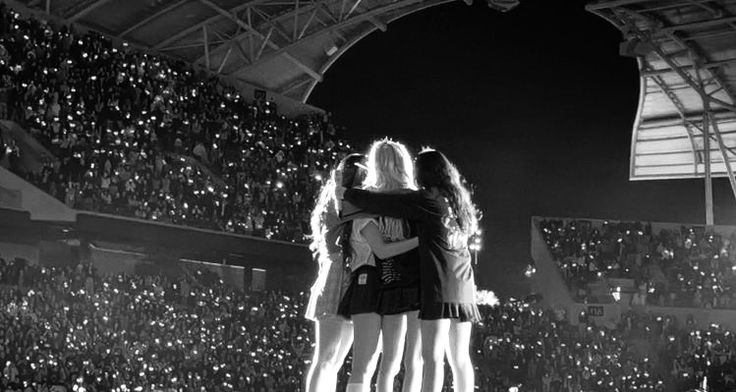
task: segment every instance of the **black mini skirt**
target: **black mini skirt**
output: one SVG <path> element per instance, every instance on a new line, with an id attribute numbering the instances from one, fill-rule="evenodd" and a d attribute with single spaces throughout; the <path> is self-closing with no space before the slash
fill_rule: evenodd
<path id="1" fill-rule="evenodd" d="M 377 268 L 369 265 L 365 265 L 360 267 L 351 274 L 351 282 L 339 304 L 338 309 L 338 314 L 349 319 L 352 315 L 364 313 L 378 313 L 378 305 L 380 281 Z"/>

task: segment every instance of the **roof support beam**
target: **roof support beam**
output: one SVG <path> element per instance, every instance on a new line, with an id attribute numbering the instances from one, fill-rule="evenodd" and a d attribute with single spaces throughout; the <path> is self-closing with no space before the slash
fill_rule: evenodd
<path id="1" fill-rule="evenodd" d="M 213 3 L 209 0 L 200 0 L 200 1 L 222 15 L 230 19 L 245 30 L 262 38 L 262 43 L 257 55 L 255 56 L 254 61 L 258 61 L 267 45 L 276 51 L 282 51 L 284 57 L 288 59 L 304 72 L 306 73 L 316 80 L 322 80 L 321 75 L 299 60 L 291 55 L 271 40 L 272 32 L 277 29 L 273 21 L 270 22 L 271 26 L 266 36 L 261 33 L 250 25 Z"/>
<path id="2" fill-rule="evenodd" d="M 732 16 L 728 17 L 711 19 L 690 23 L 679 25 L 672 26 L 663 28 L 658 30 L 659 33 L 669 34 L 674 32 L 699 28 L 703 28 L 715 26 L 732 23 L 736 22 L 736 16 Z"/>
<path id="3" fill-rule="evenodd" d="M 611 1 L 603 3 L 598 3 L 590 4 L 586 5 L 586 10 L 591 11 L 605 9 L 619 7 L 627 5 L 631 5 L 649 2 L 655 1 L 653 0 L 619 0 L 617 1 Z"/>
<path id="4" fill-rule="evenodd" d="M 219 13 L 185 29 L 175 34 L 153 46 L 153 49 L 160 49 L 172 43 L 177 41 L 198 30 L 205 25 L 210 24 L 223 16 Z M 267 0 L 251 0 L 230 9 L 228 14 L 233 12 L 233 14 L 265 1 Z"/>
<path id="5" fill-rule="evenodd" d="M 234 46 L 236 48 L 243 59 L 247 64 L 251 62 L 250 58 L 243 49 L 234 37 L 240 33 L 241 29 L 239 28 L 234 35 L 229 37 L 225 37 L 221 34 L 216 31 L 213 32 L 222 40 L 215 43 L 220 44 L 228 44 L 228 51 L 225 56 L 225 58 L 228 58 Z M 223 62 L 217 74 L 221 73 L 221 71 L 225 62 Z M 196 60 L 200 62 L 200 59 Z"/>
<path id="6" fill-rule="evenodd" d="M 96 0 L 69 18 L 67 18 L 67 23 L 75 23 L 75 22 L 95 9 L 111 1 L 112 0 Z"/>
<path id="7" fill-rule="evenodd" d="M 297 36 L 294 40 L 295 41 L 301 39 L 304 35 L 314 19 L 318 10 L 317 8 L 313 9 L 309 16 L 307 21 Z"/>
<path id="8" fill-rule="evenodd" d="M 709 123 L 713 129 L 715 135 L 717 140 L 719 149 L 721 153 L 727 172 L 730 184 L 733 192 L 734 198 L 736 198 L 736 176 L 735 178 L 731 162 L 726 151 L 727 147 L 726 147 L 721 134 L 718 124 L 714 119 L 710 118 L 710 111 L 708 111 L 709 119 Z M 706 98 L 705 104 L 708 105 Z"/>
<path id="9" fill-rule="evenodd" d="M 686 130 L 688 138 L 691 144 L 694 163 L 694 173 L 697 173 L 697 165 L 699 162 L 699 157 L 694 139 L 694 133 L 691 124 L 686 118 L 684 105 L 682 103 L 674 92 L 670 91 L 667 86 L 661 78 L 657 76 L 652 78 L 653 81 L 668 98 L 676 108 L 684 126 Z"/>
<path id="10" fill-rule="evenodd" d="M 293 26 L 292 35 L 292 39 L 290 40 L 294 41 L 297 40 L 297 36 L 299 28 L 299 19 L 298 21 L 300 4 L 299 0 L 294 0 L 294 11 L 295 9 L 294 15 Z"/>
<path id="11" fill-rule="evenodd" d="M 361 0 L 356 0 L 352 6 L 348 11 L 346 15 L 345 15 L 343 19 L 345 19 L 349 17 L 356 9 L 360 4 L 363 1 Z"/>
<path id="12" fill-rule="evenodd" d="M 359 23 L 367 21 L 372 17 L 399 8 L 422 2 L 424 0 L 403 0 L 383 6 L 375 8 L 347 19 L 343 21 L 335 23 L 324 28 L 307 35 L 300 40 L 294 42 L 268 53 L 254 61 L 249 67 L 255 67 L 272 58 L 281 55 L 297 45 L 302 41 L 311 39 L 325 33 L 332 32 Z"/>
<path id="13" fill-rule="evenodd" d="M 289 92 L 294 90 L 312 81 L 314 79 L 308 78 L 305 78 L 298 80 L 287 85 L 283 88 L 277 92 L 281 95 L 285 95 Z"/>
<path id="14" fill-rule="evenodd" d="M 230 56 L 232 52 L 232 45 L 228 50 L 226 54 L 221 62 L 220 66 L 218 68 L 217 72 L 218 76 L 222 71 Z"/>
<path id="15" fill-rule="evenodd" d="M 190 0 L 179 0 L 151 15 L 147 17 L 130 27 L 125 30 L 118 35 L 118 38 L 122 38 L 128 34 L 141 27 L 147 24 L 153 20 L 167 13 L 189 1 Z"/>
<path id="16" fill-rule="evenodd" d="M 284 29 L 283 27 L 279 25 L 276 20 L 280 18 L 273 18 L 267 14 L 255 8 L 252 8 L 253 11 L 266 21 L 269 25 L 273 27 L 278 34 L 287 42 L 292 42 L 292 40 L 288 33 Z M 295 14 L 299 14 L 296 11 Z"/>
<path id="17" fill-rule="evenodd" d="M 266 46 L 270 41 L 270 39 L 274 29 L 274 27 L 271 27 L 266 35 L 267 36 L 262 36 L 262 42 L 255 57 L 256 60 L 261 57 L 262 54 Z"/>
<path id="18" fill-rule="evenodd" d="M 699 87 L 688 73 L 681 69 L 661 48 L 651 41 L 649 37 L 642 35 L 653 47 L 655 52 L 663 60 L 688 84 L 696 91 L 699 91 Z M 717 104 L 732 111 L 736 112 L 736 105 L 724 101 L 708 95 L 708 100 L 713 103 Z"/>
<path id="19" fill-rule="evenodd" d="M 203 46 L 204 42 L 203 43 L 201 39 L 196 41 L 188 44 L 177 45 L 173 46 L 168 46 L 162 49 L 161 52 L 173 50 L 197 48 Z M 216 40 L 209 43 L 212 44 L 224 44 L 229 42 L 229 40 Z"/>
<path id="20" fill-rule="evenodd" d="M 736 64 L 736 58 L 731 59 L 727 59 L 723 60 L 704 63 L 699 67 L 708 69 L 713 68 L 717 68 L 728 65 Z M 640 76 L 646 77 L 668 73 L 676 71 L 670 68 L 665 69 L 659 69 L 657 70 L 643 71 Z M 690 70 L 694 68 L 692 64 L 690 65 L 684 65 L 677 68 L 684 70 Z"/>
<path id="21" fill-rule="evenodd" d="M 705 93 L 705 88 L 703 85 L 703 80 L 701 74 L 700 69 L 696 68 L 695 72 L 697 80 L 701 87 L 700 90 L 699 89 L 705 116 L 704 124 L 707 124 L 705 128 L 706 135 L 710 134 L 708 126 L 712 127 L 717 140 L 718 146 L 722 156 L 734 197 L 736 200 L 736 182 L 730 160 L 726 151 L 726 147 L 719 129 L 718 122 L 712 115 L 710 104 L 710 96 Z"/>
<path id="22" fill-rule="evenodd" d="M 202 27 L 202 29 L 204 46 L 205 64 L 206 68 L 208 72 L 211 70 L 210 62 L 209 49 L 209 45 L 207 27 L 206 25 Z"/>
<path id="23" fill-rule="evenodd" d="M 586 10 L 590 11 L 594 11 L 606 9 L 610 9 L 630 5 L 635 5 L 654 2 L 658 0 L 612 0 L 614 1 L 603 2 L 591 4 L 586 5 Z M 700 4 L 708 2 L 712 0 L 684 0 L 684 4 Z M 671 2 L 674 4 L 669 4 L 666 6 L 654 8 L 654 9 L 667 8 L 672 8 L 678 6 L 678 3 Z M 649 9 L 645 9 L 642 11 L 649 11 Z"/>
<path id="24" fill-rule="evenodd" d="M 685 128 L 692 147 L 692 151 L 694 156 L 694 173 L 697 173 L 697 164 L 704 162 L 700 158 L 694 141 L 695 135 L 693 129 L 697 129 L 704 136 L 706 133 L 703 127 L 699 126 L 692 120 L 686 116 L 684 106 L 677 96 L 661 78 L 657 76 L 653 76 L 651 79 L 667 97 L 676 108 L 680 118 L 680 122 Z M 706 112 L 703 117 L 711 115 L 710 119 L 714 121 L 716 117 L 712 116 L 712 111 Z M 733 148 L 723 147 L 733 154 L 736 155 L 736 151 Z M 708 134 L 709 139 L 717 142 L 717 138 L 715 136 Z M 705 123 L 705 118 L 702 119 Z"/>
<path id="25" fill-rule="evenodd" d="M 654 17 L 643 15 L 639 12 L 624 8 L 620 10 L 620 15 L 614 9 L 614 14 L 618 16 L 631 33 L 641 40 L 649 44 L 657 55 L 665 61 L 669 67 L 673 70 L 696 92 L 700 95 L 706 95 L 711 103 L 718 104 L 731 111 L 736 113 L 736 95 L 721 78 L 717 69 L 710 69 L 709 71 L 713 80 L 719 87 L 723 89 L 731 101 L 731 103 L 713 97 L 712 94 L 704 94 L 704 87 L 701 83 L 700 87 L 690 74 L 682 69 L 682 65 L 677 64 L 673 58 L 672 54 L 664 53 L 660 45 L 653 39 L 652 35 L 665 30 L 652 29 L 651 33 L 640 31 L 635 24 L 627 17 L 628 15 L 644 20 L 651 26 L 658 26 L 664 23 Z M 683 40 L 673 32 L 666 33 L 666 38 L 674 42 L 682 48 L 689 56 L 690 64 L 698 65 L 703 63 L 707 63 L 709 59 L 704 56 L 694 47 L 695 43 L 688 43 Z M 697 76 L 699 77 L 700 68 L 696 66 L 695 71 Z"/>

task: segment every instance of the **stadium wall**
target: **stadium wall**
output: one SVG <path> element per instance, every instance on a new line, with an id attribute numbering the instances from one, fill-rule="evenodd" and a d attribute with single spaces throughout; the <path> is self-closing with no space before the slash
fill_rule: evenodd
<path id="1" fill-rule="evenodd" d="M 716 324 L 732 331 L 736 330 L 736 310 L 726 309 L 683 308 L 676 308 L 652 306 L 648 306 L 640 310 L 656 315 L 668 315 L 673 316 L 677 319 L 679 324 L 684 326 L 690 324 L 690 329 L 708 329 L 711 325 Z"/>
<path id="2" fill-rule="evenodd" d="M 89 259 L 101 274 L 106 275 L 126 274 L 131 275 L 136 272 L 136 265 L 142 263 L 146 257 L 146 254 L 120 249 L 115 249 L 90 245 L 88 252 Z"/>
<path id="3" fill-rule="evenodd" d="M 4 168 L 0 167 L 0 187 L 3 194 L 16 194 L 9 201 L 4 198 L 0 198 L 0 208 L 5 208 L 25 211 L 29 212 L 32 220 L 36 220 L 62 222 L 74 222 L 76 219 L 76 211 L 28 182 Z"/>
<path id="4" fill-rule="evenodd" d="M 217 275 L 224 283 L 242 290 L 245 289 L 246 275 L 246 271 L 245 267 L 224 264 L 220 264 L 188 259 L 181 260 L 184 264 L 186 266 L 209 271 Z"/>
<path id="5" fill-rule="evenodd" d="M 543 238 L 538 225 L 538 218 L 534 216 L 531 220 L 531 251 L 532 257 L 535 263 L 536 272 L 532 277 L 531 287 L 533 292 L 537 293 L 542 295 L 542 303 L 553 308 L 564 308 L 571 322 L 577 323 L 577 315 L 572 310 L 574 302 L 555 262 Z"/>
<path id="6" fill-rule="evenodd" d="M 0 257 L 8 261 L 18 258 L 25 259 L 31 264 L 38 264 L 40 259 L 40 250 L 38 245 L 30 244 L 24 244 L 0 241 Z"/>
<path id="7" fill-rule="evenodd" d="M 49 150 L 42 145 L 24 129 L 14 122 L 6 120 L 0 120 L 0 132 L 4 140 L 14 140 L 16 144 L 20 147 L 22 153 L 20 157 L 20 165 L 27 171 L 39 171 L 44 162 L 53 161 L 57 160 Z"/>

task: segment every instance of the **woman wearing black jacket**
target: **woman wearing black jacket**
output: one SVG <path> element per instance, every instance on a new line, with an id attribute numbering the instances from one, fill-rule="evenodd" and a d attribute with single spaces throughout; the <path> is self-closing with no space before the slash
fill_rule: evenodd
<path id="1" fill-rule="evenodd" d="M 419 154 L 416 161 L 417 181 L 422 190 L 398 194 L 380 194 L 363 190 L 339 188 L 336 195 L 365 212 L 408 219 L 416 223 L 418 231 L 420 259 L 420 309 L 422 349 L 422 356 L 424 363 L 422 392 L 440 392 L 444 379 L 444 358 L 446 353 L 453 372 L 455 392 L 474 392 L 474 374 L 469 352 L 471 329 L 472 323 L 481 319 L 475 303 L 475 285 L 470 253 L 468 247 L 468 239 L 477 229 L 477 212 L 457 170 L 441 152 L 429 150 Z"/>

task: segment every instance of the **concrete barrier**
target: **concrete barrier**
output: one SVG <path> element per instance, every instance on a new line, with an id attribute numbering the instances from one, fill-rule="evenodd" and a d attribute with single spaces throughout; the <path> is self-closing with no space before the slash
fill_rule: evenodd
<path id="1" fill-rule="evenodd" d="M 72 222 L 76 221 L 77 212 L 66 205 L 15 174 L 4 168 L 0 167 L 0 185 L 4 190 L 4 192 L 15 192 L 20 194 L 19 204 L 16 200 L 6 204 L 3 203 L 4 198 L 0 198 L 0 207 L 30 212 L 31 220 L 39 220 L 63 222 Z"/>

